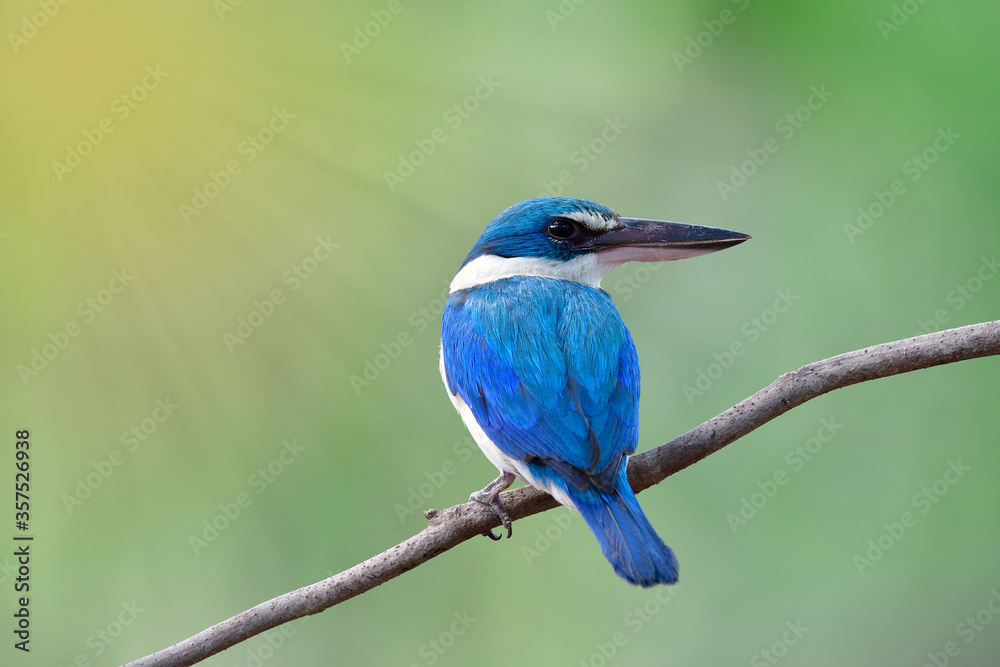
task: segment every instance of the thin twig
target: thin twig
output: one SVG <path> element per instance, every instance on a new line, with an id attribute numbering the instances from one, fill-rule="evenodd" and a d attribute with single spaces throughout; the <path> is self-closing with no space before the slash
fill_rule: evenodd
<path id="1" fill-rule="evenodd" d="M 861 382 L 964 360 L 1000 354 L 1000 319 L 878 345 L 815 362 L 780 376 L 776 381 L 730 409 L 665 444 L 629 458 L 629 481 L 638 493 L 729 444 L 785 412 L 829 391 Z M 325 610 L 369 590 L 500 524 L 495 513 L 477 503 L 469 503 L 442 510 L 427 510 L 428 526 L 415 536 L 351 568 L 322 581 L 276 597 L 213 626 L 173 646 L 130 663 L 124 667 L 179 667 L 192 665 L 260 633 L 293 620 Z M 512 519 L 518 519 L 556 507 L 557 503 L 547 494 L 527 486 L 505 492 L 502 497 Z"/>

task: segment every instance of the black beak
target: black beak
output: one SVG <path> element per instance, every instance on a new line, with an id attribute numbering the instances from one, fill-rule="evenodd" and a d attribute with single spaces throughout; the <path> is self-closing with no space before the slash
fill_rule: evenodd
<path id="1" fill-rule="evenodd" d="M 719 228 L 664 221 L 620 217 L 618 226 L 590 241 L 590 247 L 604 259 L 615 261 L 666 261 L 706 254 L 734 246 L 751 238 L 746 234 Z"/>

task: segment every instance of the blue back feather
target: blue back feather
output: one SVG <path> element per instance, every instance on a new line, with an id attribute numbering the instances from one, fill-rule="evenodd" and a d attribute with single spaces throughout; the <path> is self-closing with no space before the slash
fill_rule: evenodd
<path id="1" fill-rule="evenodd" d="M 447 301 L 442 324 L 444 364 L 449 391 L 461 395 L 482 428 L 501 451 L 513 458 L 537 463 L 559 472 L 576 487 L 614 488 L 625 456 L 635 451 L 638 438 L 639 367 L 632 339 L 607 292 L 569 281 L 529 276 L 514 276 L 453 293 Z"/>

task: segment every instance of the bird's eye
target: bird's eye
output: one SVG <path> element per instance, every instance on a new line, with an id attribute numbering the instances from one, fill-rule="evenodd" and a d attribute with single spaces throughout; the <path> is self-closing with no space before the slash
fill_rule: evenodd
<path id="1" fill-rule="evenodd" d="M 546 232 L 553 238 L 559 240 L 566 240 L 571 238 L 577 232 L 576 225 L 572 222 L 563 218 L 555 218 L 549 225 Z"/>

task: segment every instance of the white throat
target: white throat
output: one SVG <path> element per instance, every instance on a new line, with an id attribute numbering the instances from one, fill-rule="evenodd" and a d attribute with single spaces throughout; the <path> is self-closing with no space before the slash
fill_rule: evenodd
<path id="1" fill-rule="evenodd" d="M 457 273 L 450 285 L 450 292 L 466 289 L 505 278 L 516 276 L 534 276 L 554 278 L 573 281 L 594 288 L 599 288 L 602 279 L 610 272 L 622 265 L 624 261 L 609 261 L 599 260 L 597 254 L 589 253 L 567 261 L 530 257 L 506 258 L 494 255 L 483 255 L 469 262 Z"/>

